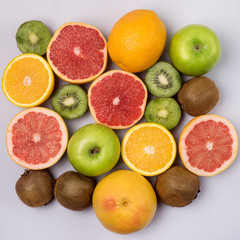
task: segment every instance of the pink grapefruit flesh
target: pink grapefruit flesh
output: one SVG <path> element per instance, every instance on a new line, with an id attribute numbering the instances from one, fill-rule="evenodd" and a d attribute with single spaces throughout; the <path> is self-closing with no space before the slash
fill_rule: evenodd
<path id="1" fill-rule="evenodd" d="M 105 73 L 95 80 L 91 85 L 88 92 L 88 100 L 91 113 L 93 117 L 98 123 L 106 125 L 114 129 L 121 129 L 128 128 L 133 125 L 141 119 L 143 115 L 146 104 L 147 96 L 147 90 L 144 84 L 136 75 L 120 70 L 113 70 Z"/>
<path id="2" fill-rule="evenodd" d="M 60 27 L 56 32 L 52 38 L 48 46 L 47 53 L 47 58 L 50 65 L 55 73 L 62 79 L 68 82 L 75 84 L 79 84 L 89 82 L 97 77 L 105 70 L 107 62 L 107 44 L 105 39 L 99 30 L 93 26 L 82 23 L 74 22 L 72 23 L 67 23 Z"/>
<path id="3" fill-rule="evenodd" d="M 217 174 L 221 172 L 227 168 L 234 160 L 236 156 L 238 147 L 238 137 L 236 132 L 233 126 L 229 121 L 222 117 L 216 115 L 208 114 L 193 118 L 184 128 L 181 134 L 179 141 L 179 151 L 181 159 L 185 166 L 189 170 L 198 175 L 203 176 L 212 176 Z"/>
<path id="4" fill-rule="evenodd" d="M 36 107 L 25 110 L 16 115 L 11 121 L 8 126 L 6 140 L 8 153 L 13 160 L 20 165 L 28 169 L 36 170 L 39 169 L 44 169 L 49 167 L 56 163 L 61 157 L 65 151 L 67 146 L 68 138 L 68 134 L 66 126 L 64 122 L 60 116 L 55 112 L 51 110 L 44 108 L 40 107 Z"/>

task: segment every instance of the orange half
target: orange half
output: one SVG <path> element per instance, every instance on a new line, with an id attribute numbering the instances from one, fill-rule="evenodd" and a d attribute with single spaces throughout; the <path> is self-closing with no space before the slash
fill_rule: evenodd
<path id="1" fill-rule="evenodd" d="M 5 95 L 9 101 L 18 106 L 23 107 L 33 107 L 41 104 L 48 99 L 53 90 L 54 86 L 54 76 L 52 71 L 49 65 L 46 60 L 42 57 L 38 55 L 34 54 L 22 54 L 13 59 L 7 66 L 4 73 L 2 81 L 2 88 Z"/>
<path id="2" fill-rule="evenodd" d="M 159 174 L 167 170 L 171 166 L 175 159 L 176 155 L 176 144 L 175 140 L 170 132 L 166 128 L 159 124 L 153 123 L 142 123 L 137 125 L 136 125 L 129 130 L 124 137 L 122 144 L 122 157 L 127 166 L 134 171 L 146 176 L 154 176 Z"/>

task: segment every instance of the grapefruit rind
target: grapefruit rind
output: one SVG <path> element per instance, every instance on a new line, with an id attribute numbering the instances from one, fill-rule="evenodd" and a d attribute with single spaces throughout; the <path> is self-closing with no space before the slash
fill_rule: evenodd
<path id="1" fill-rule="evenodd" d="M 36 54 L 30 53 L 25 53 L 27 54 L 22 54 L 16 57 L 10 61 L 5 70 L 3 75 L 2 82 L 2 88 L 5 95 L 7 99 L 15 105 L 21 107 L 33 107 L 37 106 L 41 104 L 47 100 L 51 94 L 54 88 L 55 83 L 54 79 L 54 75 L 50 66 L 46 60 L 42 57 Z M 29 104 L 27 104 L 19 103 L 12 98 L 8 93 L 6 90 L 5 83 L 6 85 L 6 76 L 8 71 L 14 63 L 24 58 L 28 58 L 28 57 L 37 59 L 43 63 L 48 72 L 49 76 L 49 84 L 45 92 L 42 96 L 42 97 L 37 100 L 36 101 Z"/>
<path id="2" fill-rule="evenodd" d="M 76 84 L 82 84 L 87 83 L 92 81 L 102 74 L 105 70 L 107 65 L 108 52 L 107 54 L 107 43 L 105 38 L 101 32 L 95 27 L 91 25 L 79 22 L 71 22 L 63 24 L 59 29 L 58 27 L 57 31 L 54 34 L 48 45 L 46 53 L 46 56 L 49 64 L 56 75 L 61 79 L 69 83 Z M 84 79 L 75 79 L 73 80 L 69 78 L 60 72 L 51 61 L 50 56 L 51 51 L 50 49 L 52 44 L 56 39 L 58 36 L 60 32 L 64 27 L 68 26 L 71 25 L 78 25 L 87 27 L 96 30 L 102 38 L 105 43 L 105 47 L 102 51 L 104 55 L 103 60 L 104 58 L 104 64 L 101 70 L 101 71 L 98 72 L 98 74 L 93 75 L 88 78 Z"/>
<path id="3" fill-rule="evenodd" d="M 99 77 L 93 81 L 89 88 L 88 93 L 88 97 L 89 109 L 91 114 L 93 118 L 97 123 L 105 125 L 113 129 L 125 129 L 130 127 L 137 123 L 143 116 L 146 105 L 148 94 L 147 88 L 140 78 L 138 78 L 135 74 L 121 70 L 111 70 L 107 72 L 106 72 Z M 133 77 L 136 80 L 141 83 L 143 88 L 144 88 L 145 93 L 145 97 L 143 100 L 143 104 L 140 106 L 138 107 L 140 108 L 142 112 L 139 118 L 134 120 L 131 124 L 126 126 L 118 125 L 111 125 L 105 124 L 98 120 L 97 115 L 96 117 L 96 112 L 94 109 L 94 108 L 91 103 L 91 91 L 95 85 L 105 77 L 111 75 L 115 74 L 113 73 L 119 73 L 126 74 Z"/>
<path id="4" fill-rule="evenodd" d="M 42 107 L 37 107 L 33 108 L 30 108 L 22 111 L 17 114 L 10 122 L 7 128 L 6 139 L 7 150 L 10 157 L 14 162 L 23 167 L 28 169 L 35 170 L 39 170 L 48 168 L 58 162 L 66 150 L 68 141 L 68 131 L 65 123 L 59 114 L 58 114 L 52 110 Z M 24 117 L 27 113 L 31 112 L 33 111 L 37 113 L 40 112 L 47 115 L 48 116 L 52 116 L 58 121 L 62 134 L 62 138 L 61 142 L 62 148 L 54 158 L 50 158 L 48 162 L 47 163 L 37 164 L 30 164 L 15 156 L 13 152 L 13 146 L 12 139 L 13 135 L 12 133 L 12 129 L 15 123 L 20 119 Z"/>
<path id="5" fill-rule="evenodd" d="M 205 114 L 207 115 L 203 115 L 196 117 L 189 121 L 182 131 L 182 132 L 179 139 L 179 152 L 182 162 L 187 169 L 195 174 L 199 176 L 207 177 L 214 176 L 220 173 L 230 166 L 232 164 L 236 157 L 238 149 L 238 137 L 235 129 L 231 123 L 226 119 L 223 117 L 213 114 Z M 233 152 L 231 158 L 223 163 L 220 168 L 216 168 L 216 170 L 212 172 L 207 172 L 205 171 L 192 166 L 188 161 L 189 157 L 188 157 L 185 144 L 185 140 L 188 134 L 191 132 L 195 125 L 203 121 L 207 121 L 208 120 L 212 120 L 216 121 L 221 122 L 228 126 L 230 134 L 233 139 L 232 150 Z"/>
<path id="6" fill-rule="evenodd" d="M 136 125 L 130 129 L 128 131 L 125 135 L 122 142 L 121 150 L 121 154 L 124 161 L 129 168 L 134 171 L 144 176 L 155 176 L 160 174 L 164 172 L 169 168 L 170 168 L 174 161 L 176 156 L 177 149 L 176 142 L 172 134 L 163 126 L 159 124 L 155 123 L 141 123 Z M 173 144 L 173 148 L 172 157 L 169 161 L 165 166 L 165 167 L 153 172 L 147 172 L 137 168 L 130 162 L 126 154 L 125 149 L 127 142 L 131 134 L 135 131 L 143 127 L 149 127 L 156 127 L 161 129 L 162 130 L 168 135 L 171 142 Z"/>

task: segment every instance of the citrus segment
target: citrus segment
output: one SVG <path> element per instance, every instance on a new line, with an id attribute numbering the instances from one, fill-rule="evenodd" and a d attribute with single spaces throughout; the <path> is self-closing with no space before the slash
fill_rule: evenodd
<path id="1" fill-rule="evenodd" d="M 51 110 L 44 108 L 37 107 L 39 108 L 31 108 L 23 111 L 16 115 L 11 121 L 8 126 L 7 133 L 7 149 L 10 156 L 15 162 L 24 167 L 30 169 L 42 169 L 47 168 L 56 163 L 60 159 L 64 152 L 65 152 L 68 140 L 68 134 L 66 126 L 63 120 L 58 114 Z"/>
<path id="2" fill-rule="evenodd" d="M 172 164 L 175 158 L 176 154 L 176 144 L 174 139 L 172 135 L 166 128 L 159 124 L 153 123 L 144 123 L 133 126 L 127 133 L 124 137 L 122 144 L 122 155 L 123 159 L 129 168 L 143 175 L 148 176 L 152 176 L 157 175 L 163 172 L 169 168 Z"/>
<path id="3" fill-rule="evenodd" d="M 105 39 L 99 30 L 93 26 L 82 23 L 74 22 L 72 23 L 67 23 L 60 27 L 56 32 L 50 42 L 47 51 L 47 58 L 54 72 L 62 79 L 68 82 L 76 84 L 85 83 L 91 81 L 97 77 L 105 70 L 107 61 L 107 44 Z"/>
<path id="4" fill-rule="evenodd" d="M 2 84 L 2 88 L 4 93 L 8 99 L 10 101 L 14 104 L 21 107 L 31 107 L 39 105 L 45 101 L 46 101 L 52 92 L 54 87 L 54 76 L 50 67 L 45 59 L 35 54 L 22 54 L 11 61 L 6 68 L 3 77 Z"/>
<path id="5" fill-rule="evenodd" d="M 180 156 L 184 164 L 189 170 L 198 175 L 203 176 L 212 176 L 217 174 L 221 172 L 229 166 L 233 162 L 235 158 L 237 153 L 238 143 L 238 138 L 234 128 L 231 123 L 224 118 L 216 115 L 203 115 L 192 120 L 186 125 L 181 134 L 179 141 L 179 148 Z"/>
<path id="6" fill-rule="evenodd" d="M 88 94 L 88 100 L 91 112 L 93 117 L 97 122 L 108 126 L 115 129 L 127 128 L 131 126 L 141 119 L 143 115 L 146 104 L 147 96 L 147 90 L 144 84 L 138 77 L 133 74 L 124 71 L 118 70 L 113 70 L 105 73 L 93 82 L 89 89 Z"/>

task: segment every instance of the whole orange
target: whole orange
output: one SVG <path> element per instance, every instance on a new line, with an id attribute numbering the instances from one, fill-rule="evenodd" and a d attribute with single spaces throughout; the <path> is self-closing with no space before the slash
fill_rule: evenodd
<path id="1" fill-rule="evenodd" d="M 152 186 L 145 177 L 135 172 L 128 170 L 118 170 L 104 177 L 97 185 L 93 193 L 92 203 L 96 215 L 104 227 L 113 232 L 124 234 L 135 232 L 147 226 L 153 218 L 156 211 L 157 203 L 157 198 Z"/>
<path id="2" fill-rule="evenodd" d="M 165 25 L 154 11 L 150 10 L 145 10 L 139 9 L 130 12 L 123 16 L 116 22 L 111 31 L 109 36 L 108 43 L 108 49 L 110 57 L 115 64 L 120 68 L 126 71 L 131 72 L 139 72 L 143 71 L 147 69 L 157 62 L 161 55 L 164 49 L 166 41 L 166 32 Z"/>

